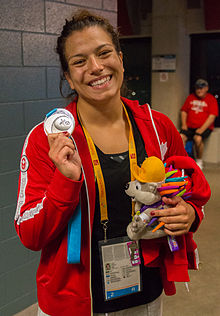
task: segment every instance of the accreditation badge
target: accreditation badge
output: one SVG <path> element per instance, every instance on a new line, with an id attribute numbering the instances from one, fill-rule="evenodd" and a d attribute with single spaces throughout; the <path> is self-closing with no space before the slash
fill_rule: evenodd
<path id="1" fill-rule="evenodd" d="M 138 241 L 132 241 L 127 237 L 118 237 L 120 238 L 115 238 L 105 241 L 99 241 L 99 250 L 101 262 L 102 270 L 102 277 L 104 293 L 105 301 L 111 300 L 117 298 L 139 292 L 142 290 L 140 265 L 141 261 L 140 259 Z"/>

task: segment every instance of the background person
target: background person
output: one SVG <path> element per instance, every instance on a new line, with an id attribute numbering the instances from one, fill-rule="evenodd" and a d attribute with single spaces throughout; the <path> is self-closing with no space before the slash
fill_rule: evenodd
<path id="1" fill-rule="evenodd" d="M 202 159 L 204 146 L 204 139 L 208 137 L 211 133 L 214 128 L 214 122 L 217 115 L 218 117 L 218 104 L 215 97 L 208 92 L 209 87 L 207 81 L 203 79 L 198 79 L 195 83 L 195 92 L 189 95 L 181 109 L 181 129 L 180 133 L 185 146 L 187 140 L 193 140 L 195 144 L 196 156 L 196 162 L 202 169 L 203 163 Z"/>
<path id="2" fill-rule="evenodd" d="M 140 292 L 120 297 L 113 300 L 105 300 L 98 243 L 105 238 L 105 231 L 101 221 L 101 213 L 106 206 L 108 216 L 106 236 L 108 241 L 126 236 L 126 229 L 131 219 L 131 199 L 125 192 L 125 184 L 131 180 L 130 159 L 136 158 L 140 166 L 147 156 L 155 156 L 166 159 L 172 155 L 186 156 L 180 136 L 173 124 L 166 116 L 156 111 L 151 112 L 147 105 L 140 106 L 137 101 L 132 101 L 121 97 L 120 90 L 122 85 L 124 72 L 122 55 L 117 34 L 107 20 L 85 11 L 74 15 L 71 20 L 67 21 L 57 42 L 57 51 L 59 55 L 63 73 L 71 88 L 78 96 L 65 108 L 73 114 L 76 122 L 73 137 L 77 145 L 78 151 L 67 133 L 45 135 L 43 123 L 39 124 L 29 133 L 23 147 L 15 225 L 18 235 L 25 246 L 36 251 L 41 250 L 41 257 L 36 277 L 39 307 L 39 315 L 66 316 L 80 315 L 89 316 L 93 313 L 100 315 L 107 313 L 117 315 L 133 315 L 157 316 L 162 315 L 161 295 L 163 288 L 171 286 L 170 295 L 175 293 L 173 282 L 164 283 L 166 276 L 157 265 L 153 267 L 145 267 L 141 256 L 141 281 L 143 286 Z M 191 230 L 196 230 L 203 216 L 201 205 L 209 199 L 210 189 L 201 171 L 201 180 L 199 184 L 200 192 L 195 192 L 197 198 L 188 204 L 178 196 L 165 202 L 171 206 L 164 211 L 156 210 L 156 216 L 165 223 L 165 232 L 170 235 L 175 235 L 185 244 L 194 249 Z M 68 263 L 69 245 L 68 240 L 69 224 L 80 202 L 82 217 L 81 226 L 81 254 L 79 263 Z M 83 165 L 88 189 L 89 203 L 88 207 L 84 175 L 80 172 Z M 104 185 L 106 194 L 99 189 L 98 179 Z M 102 203 L 102 196 L 106 197 L 107 203 Z M 158 131 L 159 143 L 154 125 Z M 104 179 L 99 179 L 102 173 Z"/>

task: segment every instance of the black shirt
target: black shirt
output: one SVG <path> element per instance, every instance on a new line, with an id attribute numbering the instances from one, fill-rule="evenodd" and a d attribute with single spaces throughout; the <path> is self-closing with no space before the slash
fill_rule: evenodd
<path id="1" fill-rule="evenodd" d="M 98 246 L 98 241 L 104 239 L 104 233 L 102 224 L 100 222 L 100 212 L 98 191 L 98 187 L 96 182 L 96 205 L 93 225 L 92 242 L 92 285 L 93 307 L 93 312 L 98 313 L 104 313 L 113 312 L 148 303 L 157 298 L 162 293 L 162 284 L 159 269 L 157 268 L 148 268 L 143 265 L 143 259 L 141 254 L 142 265 L 141 263 L 142 287 L 142 291 L 137 293 L 125 296 L 108 301 L 104 301 L 104 292 L 102 284 L 101 267 Z M 125 192 L 125 184 L 130 181 L 130 169 L 128 152 L 117 154 L 105 154 L 96 147 L 97 152 L 101 166 L 105 183 L 106 191 L 107 205 L 109 222 L 107 232 L 107 239 L 127 236 L 126 230 L 127 226 L 132 220 L 131 213 L 132 208 L 131 199 Z M 137 154 L 137 159 L 139 167 L 147 156 L 143 140 L 134 120 L 130 112 L 129 115 L 133 130 Z"/>

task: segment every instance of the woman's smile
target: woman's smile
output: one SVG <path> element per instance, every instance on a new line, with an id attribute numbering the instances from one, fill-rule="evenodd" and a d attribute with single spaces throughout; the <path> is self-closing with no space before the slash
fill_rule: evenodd
<path id="1" fill-rule="evenodd" d="M 108 75 L 107 76 L 103 76 L 93 80 L 89 82 L 89 85 L 93 87 L 93 88 L 97 88 L 100 89 L 108 86 L 108 85 L 110 81 L 112 76 Z"/>

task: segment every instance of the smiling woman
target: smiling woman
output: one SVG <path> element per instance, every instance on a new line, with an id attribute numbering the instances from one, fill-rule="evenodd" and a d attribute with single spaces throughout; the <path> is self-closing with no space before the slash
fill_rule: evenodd
<path id="1" fill-rule="evenodd" d="M 68 63 L 68 69 L 65 73 L 65 76 L 68 81 L 71 88 L 77 91 L 78 95 L 78 106 L 81 116 L 83 116 L 82 109 L 88 108 L 88 105 L 96 106 L 110 101 L 118 107 L 120 100 L 120 90 L 123 80 L 123 71 L 122 54 L 117 52 L 108 33 L 99 26 L 91 26 L 80 31 L 74 32 L 66 39 L 65 48 L 65 56 Z"/>
<path id="2" fill-rule="evenodd" d="M 179 279 L 178 271 L 172 272 L 174 279 L 168 281 L 166 271 L 160 263 L 160 253 L 155 261 L 146 264 L 143 258 L 147 257 L 149 249 L 155 250 L 155 242 L 150 240 L 148 244 L 132 242 L 128 240 L 126 229 L 134 212 L 130 198 L 125 192 L 125 184 L 134 179 L 131 166 L 136 165 L 140 166 L 147 156 L 155 156 L 164 160 L 174 155 L 186 156 L 180 136 L 171 121 L 164 115 L 151 109 L 147 104 L 140 106 L 138 102 L 122 98 L 120 92 L 123 81 L 124 70 L 122 54 L 117 33 L 106 19 L 85 11 L 80 11 L 67 21 L 57 42 L 57 49 L 62 69 L 62 75 L 77 95 L 66 108 L 74 116 L 75 128 L 72 135 L 66 132 L 45 135 L 43 123 L 38 125 L 29 133 L 24 145 L 22 158 L 15 226 L 22 243 L 30 249 L 42 251 L 37 277 L 39 315 L 67 316 L 78 315 L 86 316 L 113 313 L 118 316 L 121 310 L 127 315 L 162 316 L 161 294 L 163 290 L 170 295 L 175 293 L 174 281 Z M 203 200 L 198 193 L 195 199 L 187 203 L 179 197 L 167 199 L 164 203 L 169 205 L 156 219 L 163 219 L 165 234 L 179 236 L 178 243 L 183 246 L 184 253 L 195 248 L 190 230 L 196 230 L 202 217 L 201 207 L 208 199 L 210 194 L 207 182 L 203 176 L 200 184 Z M 188 262 L 191 267 L 195 266 L 194 253 L 190 253 L 193 262 Z"/>

